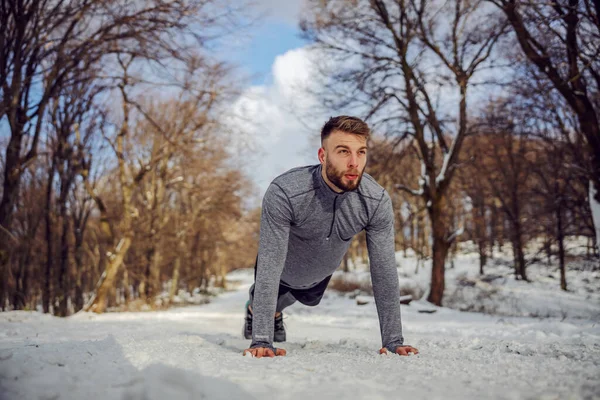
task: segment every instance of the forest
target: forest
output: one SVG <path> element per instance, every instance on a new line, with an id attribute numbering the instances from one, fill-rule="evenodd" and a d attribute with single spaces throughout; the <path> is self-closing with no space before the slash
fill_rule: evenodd
<path id="1" fill-rule="evenodd" d="M 229 106 L 245 87 L 234 64 L 219 58 L 218 45 L 224 40 L 231 40 L 257 21 L 246 3 L 211 0 L 165 1 L 50 1 L 2 0 L 0 7 L 0 282 L 1 310 L 38 310 L 61 317 L 83 311 L 158 309 L 168 307 L 179 293 L 194 294 L 225 286 L 228 272 L 255 265 L 261 207 L 245 201 L 256 188 L 240 162 L 247 148 L 232 145 L 252 122 L 233 115 Z M 539 261 L 560 267 L 560 290 L 568 290 L 567 263 L 582 258 L 598 264 L 600 217 L 600 25 L 598 4 L 589 0 L 534 3 L 511 0 L 450 1 L 316 0 L 306 2 L 299 27 L 321 72 L 314 92 L 322 109 L 350 112 L 366 120 L 374 130 L 367 169 L 391 194 L 396 214 L 396 251 L 410 251 L 433 263 L 428 301 L 443 305 L 445 271 L 466 245 L 474 245 L 479 255 L 479 271 L 483 275 L 495 249 L 510 249 L 515 277 L 528 282 L 527 266 Z M 340 268 L 346 271 L 355 260 L 366 259 L 365 237 L 358 235 Z M 584 237 L 584 250 L 570 255 L 564 241 Z"/>

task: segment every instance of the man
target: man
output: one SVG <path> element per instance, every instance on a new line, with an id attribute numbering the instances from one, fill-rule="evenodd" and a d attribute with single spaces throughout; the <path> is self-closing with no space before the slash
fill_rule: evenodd
<path id="1" fill-rule="evenodd" d="M 382 343 L 381 353 L 393 352 L 400 355 L 417 354 L 418 350 L 403 343 L 401 322 L 398 279 L 395 260 L 393 207 L 389 195 L 372 177 L 364 173 L 367 160 L 367 147 L 370 131 L 366 123 L 355 117 L 339 116 L 330 119 L 323 127 L 321 133 L 322 147 L 318 150 L 319 165 L 295 168 L 274 179 L 263 197 L 258 256 L 255 267 L 255 283 L 250 289 L 250 297 L 246 309 L 245 337 L 252 340 L 250 348 L 243 351 L 257 357 L 285 356 L 286 350 L 273 348 L 273 341 L 285 341 L 282 310 L 297 301 L 309 306 L 318 305 L 333 273 L 338 268 L 353 236 L 365 229 L 366 233 L 373 290 L 380 324 Z"/>

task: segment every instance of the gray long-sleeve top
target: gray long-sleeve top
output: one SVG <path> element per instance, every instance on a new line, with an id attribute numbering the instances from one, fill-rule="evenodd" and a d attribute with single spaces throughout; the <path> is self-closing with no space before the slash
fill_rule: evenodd
<path id="1" fill-rule="evenodd" d="M 357 189 L 337 194 L 324 181 L 321 174 L 322 166 L 320 164 L 292 169 L 274 179 L 263 197 L 257 267 L 253 304 L 253 338 L 251 347 L 272 347 L 277 296 L 280 281 L 291 288 L 310 288 L 330 275 L 339 267 L 353 236 L 365 229 L 366 233 L 372 283 L 379 320 L 383 347 L 395 352 L 395 347 L 403 344 L 399 292 L 399 284 L 395 259 L 393 207 L 389 195 L 370 175 L 364 173 Z"/>

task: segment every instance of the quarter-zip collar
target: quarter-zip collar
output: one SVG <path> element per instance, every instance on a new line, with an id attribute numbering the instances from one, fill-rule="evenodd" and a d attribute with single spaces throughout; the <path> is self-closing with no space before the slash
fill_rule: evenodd
<path id="1" fill-rule="evenodd" d="M 338 205 L 342 198 L 346 197 L 349 192 L 345 191 L 339 193 L 333 190 L 327 183 L 323 178 L 322 173 L 322 168 L 323 168 L 322 164 L 319 164 L 315 172 L 314 180 L 317 182 L 315 186 L 320 188 L 323 193 L 329 198 L 333 200 L 337 197 L 342 197 L 338 201 Z"/>
<path id="2" fill-rule="evenodd" d="M 334 233 L 336 218 L 336 212 L 349 192 L 346 191 L 338 193 L 331 188 L 324 179 L 322 175 L 322 166 L 320 163 L 315 171 L 316 175 L 314 178 L 318 183 L 318 187 L 328 201 L 328 204 L 331 200 L 332 214 L 332 218 L 330 222 L 330 226 L 328 234 L 325 239 L 325 240 L 329 241 Z"/>

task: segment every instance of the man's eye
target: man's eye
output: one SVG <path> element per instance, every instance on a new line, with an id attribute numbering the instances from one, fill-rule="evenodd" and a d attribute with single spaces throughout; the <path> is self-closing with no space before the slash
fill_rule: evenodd
<path id="1" fill-rule="evenodd" d="M 362 150 L 364 151 L 360 151 L 360 154 L 366 154 L 366 151 Z"/>
<path id="2" fill-rule="evenodd" d="M 340 153 L 346 153 L 349 151 L 345 150 L 341 150 Z"/>

